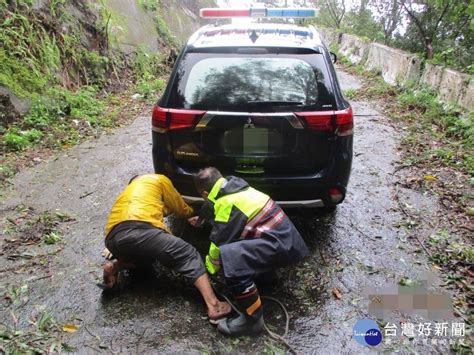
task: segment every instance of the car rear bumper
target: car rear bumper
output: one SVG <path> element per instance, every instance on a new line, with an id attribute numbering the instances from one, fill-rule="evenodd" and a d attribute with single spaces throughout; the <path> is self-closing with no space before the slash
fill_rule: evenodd
<path id="1" fill-rule="evenodd" d="M 330 189 L 338 188 L 343 198 L 338 203 L 344 199 L 351 170 L 352 156 L 352 139 L 345 137 L 331 159 L 331 163 L 323 169 L 314 174 L 302 175 L 259 175 L 230 173 L 229 175 L 236 175 L 247 181 L 249 185 L 267 194 L 282 206 L 289 207 L 305 207 L 309 208 L 335 205 L 330 196 Z M 185 169 L 177 165 L 172 156 L 166 135 L 159 135 L 153 132 L 153 157 L 155 172 L 167 175 L 172 181 L 174 185 L 188 203 L 198 203 L 202 200 L 195 188 L 192 176 L 200 169 Z"/>
<path id="2" fill-rule="evenodd" d="M 311 208 L 324 207 L 325 205 L 322 199 L 317 199 L 313 200 L 308 200 L 286 201 L 275 201 L 279 206 L 286 208 Z M 182 195 L 183 199 L 189 204 L 200 204 L 204 202 L 203 198 L 199 197 L 190 196 Z"/>
<path id="3" fill-rule="evenodd" d="M 296 177 L 271 177 L 241 176 L 244 179 L 253 187 L 267 194 L 281 206 L 291 208 L 314 208 L 334 205 L 329 194 L 329 189 L 336 188 L 345 196 L 347 180 L 335 179 L 329 179 L 323 174 L 314 176 Z M 178 191 L 181 193 L 186 202 L 191 203 L 199 203 L 203 201 L 201 197 L 197 194 L 192 177 L 192 173 L 178 168 L 170 178 Z"/>

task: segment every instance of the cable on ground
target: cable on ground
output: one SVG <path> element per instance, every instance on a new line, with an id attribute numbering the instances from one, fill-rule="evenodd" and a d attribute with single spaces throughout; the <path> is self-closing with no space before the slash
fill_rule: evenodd
<path id="1" fill-rule="evenodd" d="M 272 301 L 278 304 L 283 311 L 285 315 L 286 319 L 285 326 L 285 331 L 283 335 L 280 335 L 270 330 L 264 320 L 264 328 L 270 337 L 275 340 L 280 342 L 287 347 L 288 350 L 293 354 L 297 354 L 297 352 L 285 339 L 289 331 L 289 323 L 290 317 L 288 312 L 286 308 L 281 301 L 273 297 L 267 296 L 261 296 L 261 299 L 266 300 Z M 240 315 L 241 313 L 237 308 L 230 300 L 228 297 L 214 288 L 215 293 L 227 301 L 230 305 L 232 309 Z"/>

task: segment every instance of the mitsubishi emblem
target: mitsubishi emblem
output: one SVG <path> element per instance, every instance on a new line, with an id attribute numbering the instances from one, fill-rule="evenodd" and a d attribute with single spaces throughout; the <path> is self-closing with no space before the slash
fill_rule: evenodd
<path id="1" fill-rule="evenodd" d="M 252 121 L 251 117 L 248 117 L 247 121 L 244 125 L 244 128 L 255 128 L 255 124 Z"/>

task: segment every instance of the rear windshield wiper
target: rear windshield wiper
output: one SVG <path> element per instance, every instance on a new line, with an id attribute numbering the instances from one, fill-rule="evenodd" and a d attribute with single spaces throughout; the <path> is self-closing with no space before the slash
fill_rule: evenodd
<path id="1" fill-rule="evenodd" d="M 256 100 L 254 101 L 248 101 L 248 105 L 265 105 L 284 106 L 294 106 L 303 105 L 303 102 L 299 101 L 288 101 L 274 100 L 270 100 L 260 101 Z"/>

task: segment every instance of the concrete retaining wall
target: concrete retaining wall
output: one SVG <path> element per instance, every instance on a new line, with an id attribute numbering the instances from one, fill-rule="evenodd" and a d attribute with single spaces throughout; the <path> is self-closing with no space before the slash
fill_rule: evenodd
<path id="1" fill-rule="evenodd" d="M 359 38 L 353 35 L 343 34 L 341 38 L 341 42 L 339 46 L 339 51 L 352 62 L 356 64 L 363 64 L 367 59 L 368 51 L 369 47 L 369 43 L 365 42 Z"/>
<path id="2" fill-rule="evenodd" d="M 318 28 L 318 31 L 323 42 L 329 46 L 329 45 L 333 44 L 337 45 L 338 44 L 338 40 L 339 34 L 333 31 L 328 30 L 326 29 Z"/>
<path id="3" fill-rule="evenodd" d="M 362 65 L 368 70 L 374 70 L 379 71 L 386 82 L 394 85 L 421 84 L 429 87 L 438 92 L 439 99 L 447 102 L 455 104 L 467 110 L 474 111 L 474 81 L 471 75 L 461 73 L 440 66 L 428 64 L 422 65 L 422 61 L 414 54 L 406 52 L 376 43 L 366 43 L 356 36 L 345 34 L 341 35 L 334 31 L 326 29 L 317 29 L 326 45 L 337 44 L 340 52 L 353 63 Z"/>
<path id="4" fill-rule="evenodd" d="M 421 74 L 421 60 L 416 55 L 375 43 L 373 43 L 368 46 L 368 58 L 365 67 L 369 70 L 373 70 L 380 71 L 382 76 L 387 83 L 394 85 L 405 85 L 409 83 L 418 82 Z"/>

